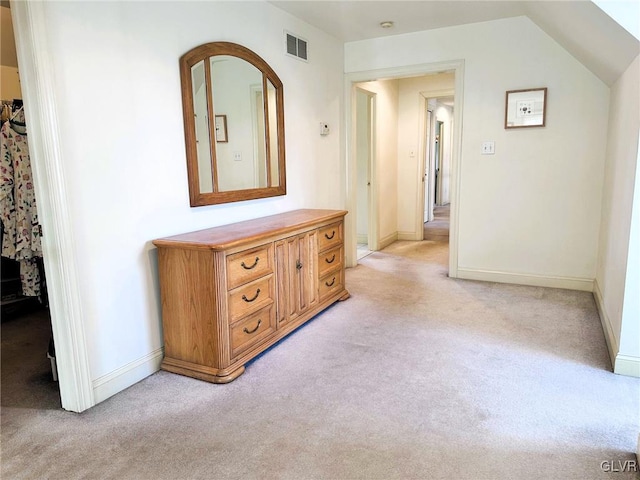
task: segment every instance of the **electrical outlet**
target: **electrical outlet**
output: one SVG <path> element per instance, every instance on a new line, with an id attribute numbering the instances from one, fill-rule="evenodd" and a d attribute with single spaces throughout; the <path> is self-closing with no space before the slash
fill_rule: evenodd
<path id="1" fill-rule="evenodd" d="M 486 141 L 482 143 L 482 155 L 491 155 L 495 153 L 495 142 L 491 141 Z"/>
<path id="2" fill-rule="evenodd" d="M 238 151 L 237 151 L 233 153 L 233 157 L 234 161 L 242 161 L 242 153 Z"/>

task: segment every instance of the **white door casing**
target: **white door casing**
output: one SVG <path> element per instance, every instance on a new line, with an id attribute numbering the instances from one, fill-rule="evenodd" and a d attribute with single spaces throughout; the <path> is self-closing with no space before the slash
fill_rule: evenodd
<path id="1" fill-rule="evenodd" d="M 412 76 L 437 73 L 443 71 L 453 71 L 455 75 L 455 103 L 453 129 L 450 196 L 451 201 L 449 243 L 449 277 L 457 277 L 458 267 L 458 226 L 460 170 L 461 160 L 463 95 L 464 79 L 464 60 L 454 60 L 447 62 L 412 65 L 403 67 L 372 70 L 345 74 L 345 106 L 346 144 L 345 148 L 346 194 L 346 208 L 353 213 L 357 206 L 357 178 L 355 149 L 355 84 L 375 80 L 395 79 Z M 345 221 L 345 245 L 346 267 L 354 267 L 357 263 L 357 248 L 355 220 L 349 214 Z M 425 166 L 423 161 L 418 163 L 415 177 L 417 184 L 415 227 L 416 232 L 423 232 L 424 214 L 424 198 L 423 177 Z M 376 196 L 375 178 L 372 178 L 371 196 Z M 424 153 L 424 135 L 421 135 L 419 151 Z M 440 92 L 435 96 L 448 96 L 452 93 L 449 89 L 447 94 Z M 426 123 L 426 105 L 422 122 Z M 377 205 L 371 205 L 376 211 L 372 216 L 377 216 Z"/>
<path id="2" fill-rule="evenodd" d="M 79 290 L 79 283 L 69 208 L 71 204 L 67 191 L 60 144 L 53 62 L 47 46 L 46 2 L 12 2 L 11 9 L 26 117 L 29 131 L 29 147 L 39 212 L 39 220 L 43 230 L 42 246 L 47 283 L 62 407 L 67 410 L 80 412 L 95 405 Z"/>

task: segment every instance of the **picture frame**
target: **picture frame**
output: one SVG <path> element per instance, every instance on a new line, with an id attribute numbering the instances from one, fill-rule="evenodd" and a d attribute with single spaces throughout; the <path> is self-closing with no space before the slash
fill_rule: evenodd
<path id="1" fill-rule="evenodd" d="M 547 87 L 538 88 L 515 90 L 507 91 L 505 103 L 505 129 L 541 127 L 545 127 L 546 123 Z"/>
<path id="2" fill-rule="evenodd" d="M 215 115 L 215 135 L 217 143 L 228 143 L 227 122 L 227 115 Z"/>

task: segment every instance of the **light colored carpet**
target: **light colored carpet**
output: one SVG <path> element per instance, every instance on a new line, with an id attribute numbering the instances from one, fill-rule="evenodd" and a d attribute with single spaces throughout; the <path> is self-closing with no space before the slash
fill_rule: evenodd
<path id="1" fill-rule="evenodd" d="M 449 242 L 450 214 L 450 203 L 442 206 L 434 206 L 434 217 L 432 221 L 424 223 L 424 240 L 429 240 L 445 242 Z"/>
<path id="2" fill-rule="evenodd" d="M 640 424 L 640 380 L 611 374 L 605 343 L 593 299 L 590 293 L 456 280 L 447 278 L 447 244 L 436 242 L 397 242 L 386 250 L 367 256 L 358 267 L 347 271 L 347 285 L 353 297 L 333 307 L 248 365 L 246 373 L 229 385 L 214 385 L 162 371 L 80 415 L 49 408 L 23 408 L 11 402 L 11 392 L 2 392 L 2 479 L 15 479 L 565 479 L 636 479 L 635 473 L 605 473 L 601 462 L 633 460 Z"/>

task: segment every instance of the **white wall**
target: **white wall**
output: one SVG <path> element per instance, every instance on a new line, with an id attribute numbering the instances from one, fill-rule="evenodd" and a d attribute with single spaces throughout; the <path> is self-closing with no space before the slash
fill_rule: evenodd
<path id="1" fill-rule="evenodd" d="M 606 158 L 599 251 L 599 260 L 596 279 L 596 294 L 616 371 L 623 367 L 615 357 L 619 355 L 635 358 L 640 366 L 640 320 L 638 304 L 640 297 L 640 285 L 638 279 L 638 241 L 630 243 L 632 220 L 632 206 L 635 200 L 635 222 L 633 232 L 638 236 L 638 187 L 636 183 L 638 155 L 638 132 L 640 128 L 640 95 L 638 87 L 640 83 L 640 57 L 637 57 L 630 67 L 611 88 L 611 101 Z M 624 340 L 620 335 L 626 329 Z M 629 263 L 635 258 L 637 263 Z"/>
<path id="2" fill-rule="evenodd" d="M 376 134 L 375 145 L 375 190 L 373 194 L 377 196 L 379 248 L 382 248 L 397 239 L 397 205 L 398 191 L 397 187 L 398 119 L 399 80 L 383 80 L 379 81 L 357 83 L 357 87 L 376 94 L 375 107 L 375 130 Z"/>
<path id="3" fill-rule="evenodd" d="M 521 283 L 538 283 L 591 290 L 596 269 L 605 145 L 607 127 L 609 90 L 601 81 L 526 17 L 508 19 L 348 43 L 345 47 L 345 68 L 348 73 L 410 66 L 464 59 L 464 76 L 463 135 L 460 168 L 458 274 L 463 276 Z M 548 87 L 547 124 L 545 128 L 504 130 L 504 91 L 529 87 Z M 496 155 L 480 156 L 481 142 L 495 140 Z"/>
<path id="4" fill-rule="evenodd" d="M 424 141 L 421 144 L 421 138 L 424 134 L 424 125 L 419 120 L 424 117 L 425 99 L 436 93 L 444 91 L 454 91 L 454 74 L 449 73 L 434 75 L 428 75 L 399 79 L 398 155 L 398 230 L 401 236 L 408 238 L 418 238 L 416 228 L 422 228 L 422 224 L 416 225 L 417 211 L 417 200 L 419 196 L 417 178 L 422 175 L 420 164 Z"/>
<path id="5" fill-rule="evenodd" d="M 320 120 L 331 124 L 333 132 L 341 132 L 342 46 L 337 40 L 263 2 L 47 2 L 46 7 L 46 44 L 55 63 L 52 71 L 43 71 L 53 86 L 57 101 L 66 188 L 72 200 L 68 206 L 80 284 L 81 307 L 88 345 L 91 377 L 95 387 L 100 386 L 98 401 L 124 387 L 117 377 L 126 375 L 129 368 L 157 359 L 162 344 L 156 252 L 151 239 L 304 207 L 342 208 L 344 176 L 340 164 L 340 137 L 334 133 L 321 139 L 317 128 Z M 178 58 L 196 45 L 217 40 L 237 42 L 255 51 L 273 67 L 284 83 L 288 194 L 284 197 L 208 207 L 189 208 Z M 283 29 L 300 34 L 309 40 L 310 62 L 305 63 L 285 55 L 283 47 Z"/>

